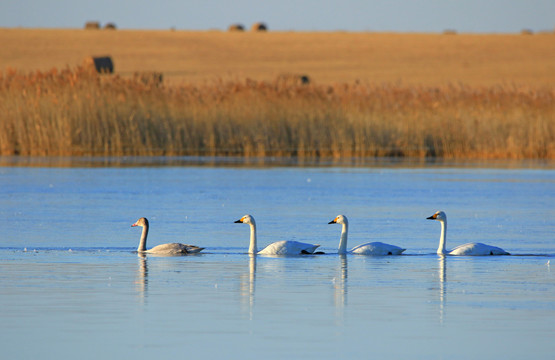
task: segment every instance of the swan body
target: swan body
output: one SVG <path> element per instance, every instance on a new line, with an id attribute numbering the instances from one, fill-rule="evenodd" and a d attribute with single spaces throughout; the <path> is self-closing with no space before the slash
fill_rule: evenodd
<path id="1" fill-rule="evenodd" d="M 270 244 L 260 251 L 257 251 L 257 242 L 256 223 L 253 216 L 249 215 L 245 215 L 234 223 L 242 223 L 250 225 L 250 243 L 248 251 L 249 254 L 274 255 L 290 255 L 313 254 L 316 249 L 321 245 L 317 244 L 311 244 L 294 241 L 278 241 Z"/>
<path id="2" fill-rule="evenodd" d="M 403 253 L 406 249 L 401 248 L 397 246 L 384 243 L 380 242 L 372 242 L 368 243 L 362 244 L 352 248 L 350 252 L 354 254 L 367 255 L 399 255 Z"/>
<path id="3" fill-rule="evenodd" d="M 447 221 L 446 214 L 442 211 L 438 211 L 426 219 L 432 220 L 438 220 L 441 224 L 441 232 L 439 246 L 437 250 L 438 255 L 472 256 L 499 255 L 511 255 L 501 248 L 481 243 L 469 243 L 457 246 L 450 251 L 446 251 L 446 243 Z"/>
<path id="4" fill-rule="evenodd" d="M 371 242 L 356 246 L 349 251 L 349 253 L 363 255 L 374 255 L 378 256 L 383 255 L 400 255 L 406 250 L 397 246 L 379 242 Z M 346 254 L 348 231 L 348 220 L 346 216 L 342 215 L 339 215 L 327 224 L 333 224 L 335 223 L 342 224 L 342 229 L 338 251 L 339 254 Z"/>
<path id="5" fill-rule="evenodd" d="M 146 251 L 146 242 L 148 234 L 149 228 L 149 221 L 143 217 L 139 219 L 135 223 L 131 225 L 132 227 L 139 226 L 143 228 L 138 249 L 137 248 L 137 252 L 141 253 L 145 253 L 165 255 L 181 255 L 186 254 L 197 253 L 205 249 L 194 245 L 190 245 L 178 243 L 170 243 L 158 245 Z"/>

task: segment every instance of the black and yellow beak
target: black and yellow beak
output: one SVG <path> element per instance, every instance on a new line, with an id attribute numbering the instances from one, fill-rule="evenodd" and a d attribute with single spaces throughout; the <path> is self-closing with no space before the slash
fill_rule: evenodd
<path id="1" fill-rule="evenodd" d="M 243 219 L 242 218 L 238 220 L 233 223 L 243 223 Z"/>
<path id="2" fill-rule="evenodd" d="M 329 222 L 328 224 L 332 224 L 336 223 L 337 218 L 335 218 L 335 219 Z"/>
<path id="3" fill-rule="evenodd" d="M 427 219 L 432 220 L 436 220 L 437 218 L 437 214 L 435 214 L 431 216 L 426 218 Z"/>

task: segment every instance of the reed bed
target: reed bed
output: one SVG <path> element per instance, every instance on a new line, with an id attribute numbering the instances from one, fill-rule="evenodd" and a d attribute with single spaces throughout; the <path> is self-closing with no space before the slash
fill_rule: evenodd
<path id="1" fill-rule="evenodd" d="M 456 85 L 439 87 L 362 83 L 348 83 L 328 85 L 288 83 L 283 81 L 223 80 L 200 84 L 187 84 L 168 87 L 155 82 L 149 83 L 137 77 L 129 78 L 96 74 L 85 67 L 24 74 L 10 69 L 0 73 L 0 155 L 95 155 L 112 156 L 135 155 L 184 155 L 264 157 L 268 156 L 323 157 L 335 158 L 389 156 L 468 158 L 555 159 L 555 89 L 548 87 L 529 88 L 510 85 L 483 87 Z"/>

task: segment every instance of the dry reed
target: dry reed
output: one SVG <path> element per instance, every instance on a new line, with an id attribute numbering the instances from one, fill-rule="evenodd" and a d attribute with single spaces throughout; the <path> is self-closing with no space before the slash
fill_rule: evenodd
<path id="1" fill-rule="evenodd" d="M 0 74 L 0 155 L 236 155 L 248 157 L 271 156 L 321 157 L 430 156 L 453 158 L 524 158 L 555 159 L 555 91 L 551 88 L 525 88 L 513 86 L 479 87 L 458 86 L 428 87 L 352 83 L 331 85 L 297 84 L 248 80 L 240 81 L 219 81 L 211 83 L 167 87 L 156 82 L 144 82 L 136 77 L 127 79 L 116 76 L 99 75 L 85 67 L 25 74 L 9 69 Z"/>

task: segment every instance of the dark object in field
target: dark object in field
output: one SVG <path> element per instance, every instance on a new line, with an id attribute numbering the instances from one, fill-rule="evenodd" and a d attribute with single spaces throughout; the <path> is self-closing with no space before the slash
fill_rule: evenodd
<path id="1" fill-rule="evenodd" d="M 251 28 L 251 31 L 257 31 L 261 32 L 263 31 L 267 31 L 268 29 L 266 24 L 262 22 L 258 22 L 254 24 L 253 24 Z"/>
<path id="2" fill-rule="evenodd" d="M 279 75 L 276 79 L 277 84 L 287 85 L 306 85 L 310 83 L 310 79 L 308 75 L 298 74 L 293 74 L 285 73 L 287 74 L 283 74 Z"/>
<path id="3" fill-rule="evenodd" d="M 116 30 L 117 27 L 116 26 L 114 23 L 107 23 L 104 27 L 104 29 L 115 30 Z"/>
<path id="4" fill-rule="evenodd" d="M 234 31 L 241 32 L 245 30 L 244 26 L 241 24 L 233 24 L 228 27 L 228 31 L 232 32 Z"/>
<path id="5" fill-rule="evenodd" d="M 85 25 L 85 29 L 100 29 L 100 23 L 97 21 L 87 21 Z"/>
<path id="6" fill-rule="evenodd" d="M 113 73 L 114 71 L 114 66 L 111 57 L 107 56 L 102 56 L 104 57 L 91 57 L 87 58 L 84 62 L 85 66 L 94 66 L 94 67 L 98 73 Z"/>
<path id="7" fill-rule="evenodd" d="M 530 29 L 522 29 L 521 32 L 522 35 L 533 35 L 534 33 L 534 31 Z"/>

